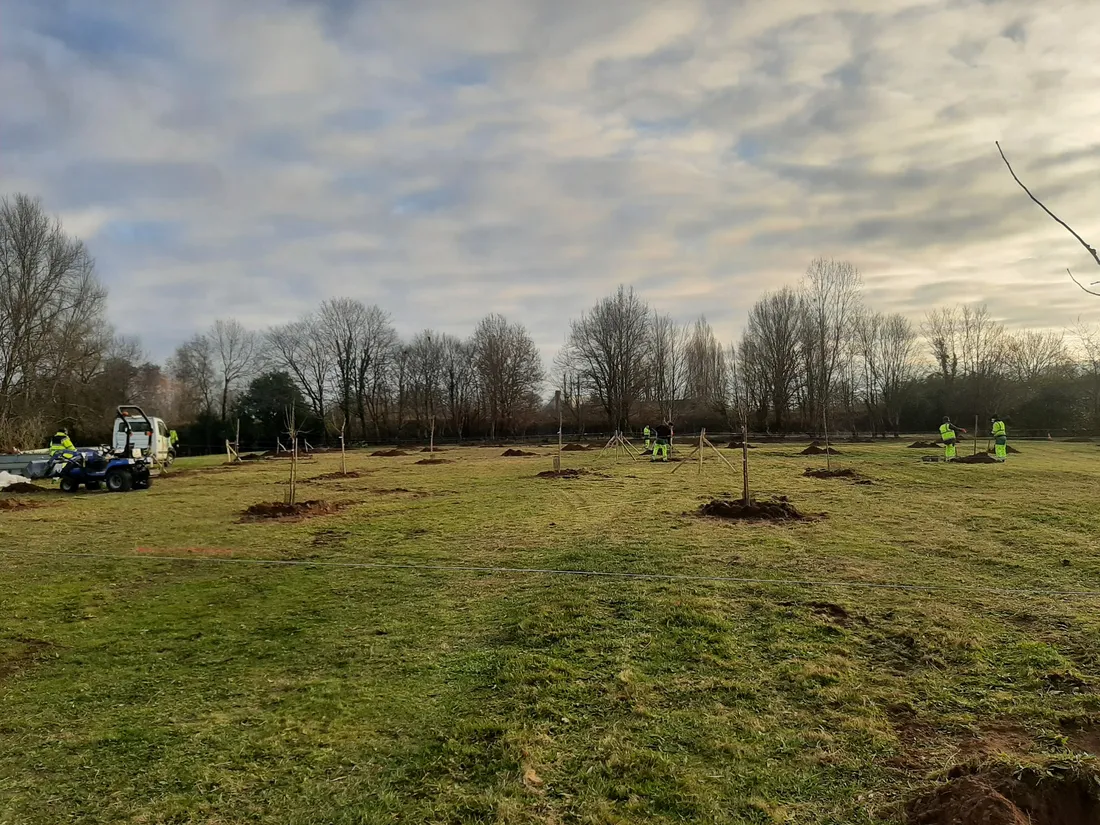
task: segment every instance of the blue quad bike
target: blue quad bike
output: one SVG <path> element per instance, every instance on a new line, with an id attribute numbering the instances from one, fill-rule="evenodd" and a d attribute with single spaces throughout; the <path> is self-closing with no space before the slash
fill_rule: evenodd
<path id="1" fill-rule="evenodd" d="M 60 489 L 65 492 L 76 493 L 82 486 L 89 490 L 98 490 L 102 485 L 110 492 L 127 492 L 137 489 L 148 489 L 152 482 L 151 472 L 152 462 L 148 456 L 136 453 L 131 444 L 131 436 L 134 426 L 143 427 L 142 431 L 148 432 L 152 431 L 152 424 L 139 406 L 118 407 L 119 418 L 126 424 L 126 445 L 121 451 L 113 452 L 108 448 L 81 448 L 55 456 L 56 467 L 54 473 L 59 479 Z"/>

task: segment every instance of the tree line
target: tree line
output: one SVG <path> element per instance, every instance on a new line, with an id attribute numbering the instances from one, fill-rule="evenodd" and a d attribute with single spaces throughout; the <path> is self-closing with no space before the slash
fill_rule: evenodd
<path id="1" fill-rule="evenodd" d="M 385 309 L 345 297 L 329 299 L 294 321 L 255 331 L 229 317 L 181 343 L 162 366 L 144 357 L 139 341 L 119 334 L 106 321 L 106 294 L 87 249 L 31 198 L 20 195 L 0 202 L 0 447 L 33 445 L 61 425 L 87 440 L 107 437 L 116 403 L 138 402 L 179 430 L 186 445 L 213 447 L 240 432 L 243 443 L 273 444 L 291 407 L 308 438 L 323 443 L 342 431 L 350 441 L 495 438 L 556 430 L 559 407 L 567 430 L 578 432 L 634 431 L 666 419 L 682 429 L 738 430 L 773 434 L 868 433 L 876 436 L 935 429 L 944 413 L 963 421 L 999 412 L 1017 431 L 1100 432 L 1100 327 L 1079 324 L 1065 333 L 1008 330 L 978 304 L 936 308 L 917 325 L 901 314 L 878 312 L 866 304 L 860 272 L 848 261 L 813 259 L 798 283 L 769 292 L 753 303 L 739 340 L 722 343 L 704 316 L 684 325 L 624 285 L 570 322 L 563 345 L 548 366 L 526 327 L 498 314 L 488 314 L 465 339 L 427 329 L 403 339 Z"/>

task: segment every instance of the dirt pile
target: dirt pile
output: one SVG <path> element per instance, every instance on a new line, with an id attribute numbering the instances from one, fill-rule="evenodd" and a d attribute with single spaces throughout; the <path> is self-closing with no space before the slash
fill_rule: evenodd
<path id="1" fill-rule="evenodd" d="M 393 449 L 389 450 L 385 450 L 372 453 L 372 457 L 393 457 L 408 456 L 407 452 L 397 449 Z"/>
<path id="2" fill-rule="evenodd" d="M 727 444 L 727 448 L 732 449 L 742 449 L 745 445 L 741 442 L 732 441 Z M 747 446 L 748 449 L 756 449 L 755 445 L 749 444 Z"/>
<path id="3" fill-rule="evenodd" d="M 592 446 L 572 443 L 563 446 L 561 451 L 566 452 L 589 451 L 593 449 Z"/>
<path id="4" fill-rule="evenodd" d="M 1015 774 L 1007 769 L 995 769 L 988 772 L 971 771 L 954 777 L 939 787 L 912 800 L 906 807 L 908 825 L 1084 825 L 1097 822 L 1100 812 L 1096 779 L 1063 769 L 1046 774 L 1033 769 L 1026 769 Z"/>
<path id="5" fill-rule="evenodd" d="M 563 469 L 558 471 L 552 470 L 543 471 L 537 474 L 536 478 L 576 478 L 587 475 L 590 475 L 589 471 L 581 469 Z"/>
<path id="6" fill-rule="evenodd" d="M 802 513 L 783 496 L 771 501 L 752 501 L 746 506 L 741 500 L 715 499 L 700 506 L 699 512 L 701 516 L 731 520 L 762 521 L 796 521 L 807 520 L 808 516 Z"/>
<path id="7" fill-rule="evenodd" d="M 996 459 L 985 453 L 978 453 L 967 456 L 961 456 L 950 459 L 953 463 L 976 464 L 994 464 L 999 463 Z"/>
<path id="8" fill-rule="evenodd" d="M 526 451 L 518 449 L 507 449 L 502 455 L 502 457 L 529 457 L 537 455 L 536 453 Z"/>
<path id="9" fill-rule="evenodd" d="M 804 471 L 804 476 L 813 478 L 822 479 L 838 478 L 850 480 L 857 484 L 866 485 L 870 485 L 874 483 L 851 468 L 835 469 L 829 469 L 811 468 Z"/>
<path id="10" fill-rule="evenodd" d="M 0 511 L 6 511 L 26 509 L 30 509 L 42 506 L 43 502 L 35 500 L 27 501 L 27 500 L 7 498 L 0 497 Z"/>
<path id="11" fill-rule="evenodd" d="M 18 494 L 41 493 L 46 492 L 45 489 L 33 484 L 25 482 L 17 482 L 0 489 L 0 493 L 9 494 Z"/>
<path id="12" fill-rule="evenodd" d="M 330 480 L 355 479 L 361 478 L 361 474 L 356 471 L 349 471 L 347 474 L 337 471 L 319 475 L 304 481 L 310 482 Z"/>
<path id="13" fill-rule="evenodd" d="M 438 465 L 455 463 L 451 460 L 445 459 L 436 459 L 428 458 L 426 459 L 422 459 L 415 462 L 418 465 Z"/>
<path id="14" fill-rule="evenodd" d="M 271 457 L 263 453 L 248 453 L 246 454 L 240 454 L 239 457 L 240 461 L 256 461 Z"/>
<path id="15" fill-rule="evenodd" d="M 923 441 L 917 440 L 910 444 L 907 448 L 916 449 L 934 449 L 942 447 L 942 444 L 934 441 Z"/>
<path id="16" fill-rule="evenodd" d="M 283 520 L 296 520 L 318 516 L 334 514 L 343 507 L 344 503 L 336 503 L 320 500 L 311 500 L 291 504 L 283 502 L 266 502 L 253 505 L 242 511 L 242 521 Z"/>
<path id="17" fill-rule="evenodd" d="M 434 449 L 431 447 L 425 447 L 420 450 L 421 453 L 438 453 L 447 452 L 450 450 L 444 448 L 436 447 Z"/>
<path id="18" fill-rule="evenodd" d="M 800 453 L 802 455 L 840 455 L 841 453 L 831 446 L 827 448 L 823 447 L 820 443 L 815 441 Z"/>
<path id="19" fill-rule="evenodd" d="M 1011 445 L 1006 445 L 1006 450 L 1008 454 L 1020 454 L 1021 451 L 1017 449 Z M 987 450 L 988 454 L 995 455 L 995 448 L 990 448 Z"/>

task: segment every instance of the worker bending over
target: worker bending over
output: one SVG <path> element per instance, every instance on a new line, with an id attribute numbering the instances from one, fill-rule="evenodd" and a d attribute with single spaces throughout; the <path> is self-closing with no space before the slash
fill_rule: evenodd
<path id="1" fill-rule="evenodd" d="M 995 456 L 998 461 L 1004 462 L 1007 457 L 1007 433 L 1005 424 L 996 413 L 991 418 L 991 434 L 995 442 Z"/>
<path id="2" fill-rule="evenodd" d="M 673 436 L 673 431 L 671 422 L 663 422 L 656 427 L 656 440 L 651 461 L 660 461 L 667 462 L 670 449 L 670 443 Z"/>
<path id="3" fill-rule="evenodd" d="M 949 416 L 944 416 L 942 424 L 939 429 L 940 433 L 940 439 L 945 448 L 945 460 L 953 460 L 956 456 L 957 432 L 967 433 L 965 429 L 955 427 L 951 422 Z"/>
<path id="4" fill-rule="evenodd" d="M 62 429 L 55 433 L 51 438 L 49 444 L 49 450 L 51 457 L 55 457 L 59 454 L 65 452 L 71 452 L 75 451 L 75 447 L 66 430 Z"/>

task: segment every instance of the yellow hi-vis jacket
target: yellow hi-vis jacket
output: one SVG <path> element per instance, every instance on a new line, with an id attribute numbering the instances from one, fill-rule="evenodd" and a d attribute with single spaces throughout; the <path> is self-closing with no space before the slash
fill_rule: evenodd
<path id="1" fill-rule="evenodd" d="M 66 433 L 62 432 L 58 432 L 51 438 L 49 448 L 51 455 L 62 452 L 74 450 L 75 448 L 72 442 Z"/>
<path id="2" fill-rule="evenodd" d="M 941 440 L 945 443 L 954 442 L 956 438 L 955 432 L 951 424 L 945 423 L 940 426 L 939 430 L 941 435 Z"/>
<path id="3" fill-rule="evenodd" d="M 1006 437 L 1007 434 L 1004 422 L 1000 420 L 995 420 L 992 425 L 992 437 Z"/>

